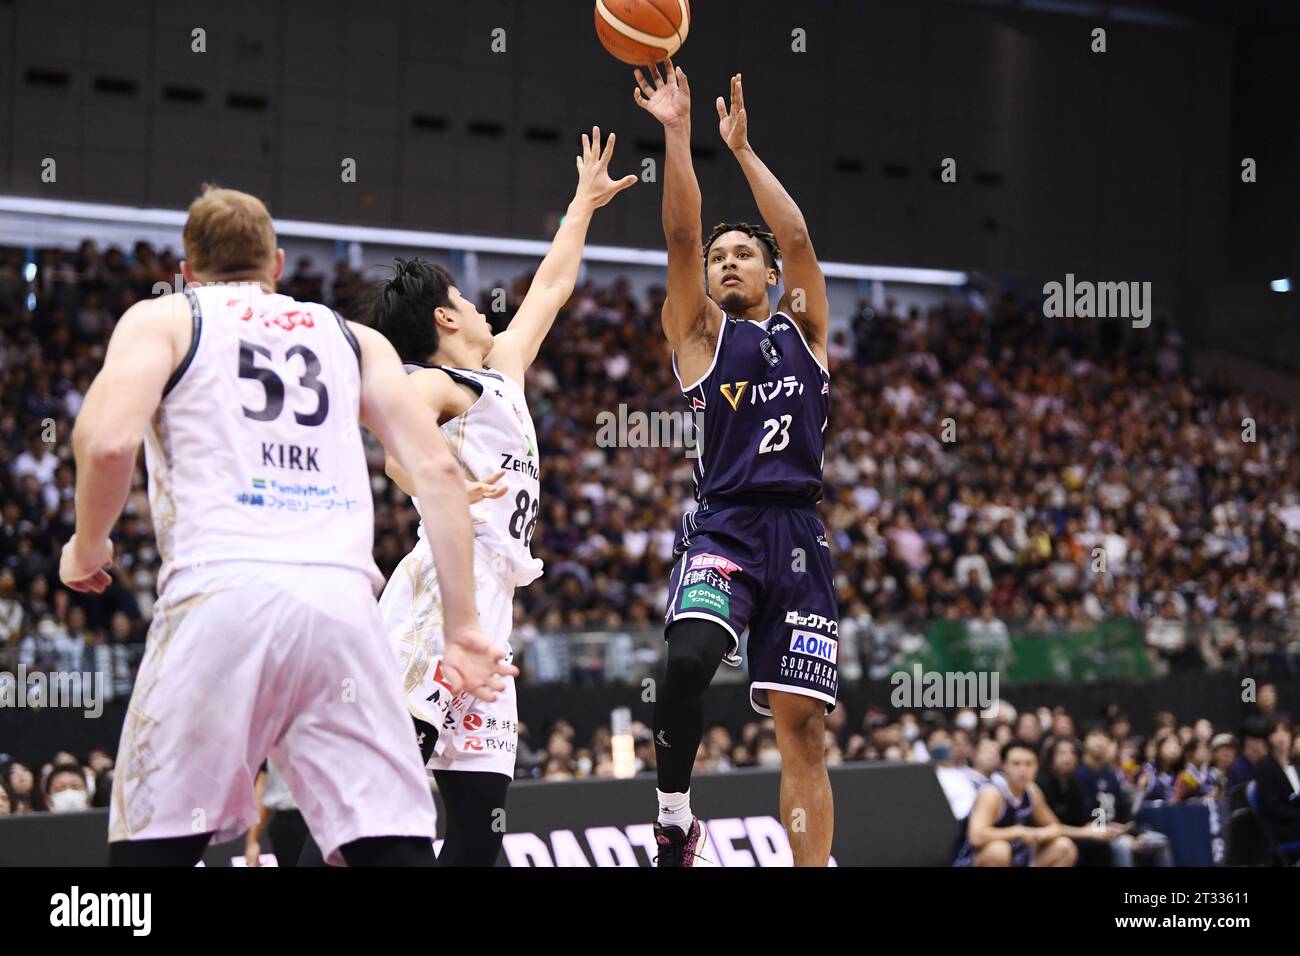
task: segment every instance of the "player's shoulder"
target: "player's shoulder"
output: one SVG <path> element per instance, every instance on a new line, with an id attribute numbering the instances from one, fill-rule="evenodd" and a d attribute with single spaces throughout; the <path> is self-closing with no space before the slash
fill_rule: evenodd
<path id="1" fill-rule="evenodd" d="M 189 336 L 196 317 L 186 295 L 181 292 L 138 301 L 128 308 L 116 323 L 113 332 L 113 339 L 120 342 L 138 337 L 173 337 L 179 341 L 182 335 Z"/>

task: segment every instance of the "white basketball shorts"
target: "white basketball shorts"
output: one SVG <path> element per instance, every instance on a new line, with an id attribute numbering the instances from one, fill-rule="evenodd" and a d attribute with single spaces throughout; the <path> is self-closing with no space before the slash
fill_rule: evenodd
<path id="1" fill-rule="evenodd" d="M 465 693 L 452 696 L 439 670 L 445 646 L 441 603 L 432 556 L 426 541 L 422 538 L 394 571 L 380 598 L 379 606 L 391 647 L 397 651 L 409 713 L 439 730 L 439 739 L 428 765 L 429 769 L 502 773 L 513 779 L 518 737 L 517 701 L 514 678 L 505 678 L 506 687 L 491 704 Z M 514 583 L 501 558 L 476 543 L 474 557 L 476 600 L 481 630 L 489 640 L 508 649 L 513 622 Z"/>
<path id="2" fill-rule="evenodd" d="M 343 864 L 338 847 L 359 838 L 374 836 L 435 836 L 434 804 L 369 579 L 359 572 L 340 567 L 249 562 L 222 562 L 174 574 L 158 601 L 121 738 L 110 809 L 110 841 L 186 836 L 214 830 L 217 843 L 240 835 L 259 819 L 253 785 L 260 763 L 269 756 L 280 769 L 328 863 Z"/>

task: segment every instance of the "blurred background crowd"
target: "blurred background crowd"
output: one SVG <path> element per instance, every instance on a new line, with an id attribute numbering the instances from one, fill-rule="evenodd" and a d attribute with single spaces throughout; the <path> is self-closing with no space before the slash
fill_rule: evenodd
<path id="1" fill-rule="evenodd" d="M 965 304 L 916 309 L 862 307 L 833 333 L 831 408 L 822 517 L 833 539 L 840 607 L 841 674 L 880 678 L 921 646 L 927 622 L 961 621 L 983 640 L 1077 632 L 1116 618 L 1140 625 L 1157 671 L 1246 666 L 1291 674 L 1300 670 L 1300 432 L 1295 411 L 1266 394 L 1242 392 L 1219 377 L 1199 381 L 1189 372 L 1177 333 L 1156 322 L 1141 331 L 1117 321 L 1043 319 L 1037 305 L 967 297 Z M 85 242 L 79 251 L 44 250 L 30 266 L 21 250 L 0 248 L 0 665 L 103 672 L 108 696 L 124 694 L 150 617 L 158 564 L 145 493 L 143 464 L 118 529 L 115 583 L 103 596 L 73 597 L 57 581 L 58 550 L 73 530 L 72 425 L 118 316 L 132 303 L 176 282 L 176 255 L 139 243 L 130 252 Z M 692 462 L 684 448 L 605 448 L 595 441 L 601 412 L 684 410 L 658 326 L 661 290 L 640 298 L 619 283 L 578 287 L 528 376 L 530 406 L 538 429 L 544 500 L 533 545 L 547 572 L 516 601 L 516 644 L 543 633 L 655 627 L 660 620 L 680 515 L 693 505 Z M 390 573 L 412 543 L 417 516 L 408 499 L 382 474 L 382 450 L 369 443 L 376 505 L 375 557 L 383 573 Z M 287 271 L 281 290 L 364 319 L 365 281 L 342 260 L 327 277 L 306 258 Z M 500 328 L 509 322 L 531 278 L 506 283 L 505 311 L 483 310 Z"/>

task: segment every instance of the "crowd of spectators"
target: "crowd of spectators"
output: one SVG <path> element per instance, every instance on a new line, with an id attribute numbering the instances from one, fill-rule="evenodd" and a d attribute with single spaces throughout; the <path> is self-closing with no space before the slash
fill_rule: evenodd
<path id="1" fill-rule="evenodd" d="M 1139 728 L 1114 705 L 1105 707 L 1085 726 L 1062 707 L 1017 710 L 1009 701 L 1002 700 L 994 716 L 982 716 L 974 710 L 889 712 L 870 707 L 860 727 L 851 727 L 842 706 L 830 714 L 825 734 L 826 762 L 832 767 L 857 761 L 924 763 L 933 766 L 956 821 L 966 819 L 978 793 L 1000 769 L 1002 749 L 1011 741 L 1025 742 L 1039 754 L 1038 786 L 1057 819 L 1070 826 L 1113 827 L 1117 835 L 1105 841 L 1078 841 L 1079 859 L 1083 865 L 1173 865 L 1169 842 L 1157 832 L 1132 827 L 1141 807 L 1201 802 L 1224 803 L 1231 790 L 1257 780 L 1259 812 L 1281 844 L 1300 839 L 1300 781 L 1290 783 L 1300 768 L 1300 744 L 1291 715 L 1281 707 L 1276 686 L 1265 683 L 1238 728 L 1216 727 L 1206 718 L 1181 723 L 1171 711 L 1157 712 L 1149 728 Z M 38 773 L 0 753 L 0 815 L 107 807 L 112 785 L 113 763 L 110 750 L 94 747 L 82 762 L 68 752 L 57 753 Z M 550 780 L 605 779 L 614 777 L 614 740 L 609 726 L 599 726 L 583 741 L 568 720 L 556 720 L 537 735 L 520 723 L 516 776 Z M 748 767 L 780 768 L 781 756 L 772 719 L 754 719 L 737 726 L 717 722 L 707 727 L 694 764 L 696 773 L 725 773 Z M 653 772 L 656 752 L 648 726 L 631 723 L 635 772 Z"/>
<path id="2" fill-rule="evenodd" d="M 1051 320 L 1009 299 L 987 306 L 966 303 L 907 310 L 864 307 L 834 332 L 829 348 L 832 377 L 823 515 L 836 560 L 843 674 L 880 678 L 922 645 L 926 622 L 955 619 L 986 638 L 1078 632 L 1117 618 L 1140 626 L 1160 670 L 1261 664 L 1287 672 L 1300 662 L 1300 433 L 1296 413 L 1275 399 L 1190 375 L 1178 334 L 1159 322 L 1138 331 L 1115 321 Z M 58 551 L 73 529 L 72 425 L 118 316 L 134 302 L 177 284 L 176 255 L 139 243 L 129 252 L 86 241 L 77 252 L 44 249 L 30 265 L 21 250 L 0 248 L 0 663 L 104 671 L 108 695 L 124 691 L 150 616 L 159 561 L 150 524 L 142 464 L 115 537 L 117 560 L 113 586 L 102 596 L 72 596 L 57 584 Z M 692 461 L 685 448 L 600 448 L 597 417 L 616 410 L 683 412 L 658 319 L 662 290 L 639 297 L 621 280 L 608 287 L 579 286 L 529 374 L 528 393 L 539 437 L 544 497 L 533 545 L 548 571 L 515 602 L 519 643 L 545 632 L 654 628 L 661 619 L 681 512 L 693 506 Z M 405 496 L 382 475 L 382 450 L 369 443 L 376 505 L 375 559 L 390 573 L 413 542 L 416 514 Z M 342 261 L 327 280 L 305 259 L 287 273 L 282 290 L 362 316 L 364 278 Z M 529 277 L 509 283 L 504 312 L 484 311 L 503 327 L 521 301 Z"/>

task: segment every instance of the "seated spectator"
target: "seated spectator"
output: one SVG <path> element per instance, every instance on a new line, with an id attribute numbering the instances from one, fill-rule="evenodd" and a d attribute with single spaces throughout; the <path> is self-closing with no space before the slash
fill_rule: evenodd
<path id="1" fill-rule="evenodd" d="M 1144 767 L 1138 786 L 1143 790 L 1142 803 L 1145 805 L 1159 805 L 1173 801 L 1175 789 L 1175 778 L 1179 770 L 1183 755 L 1183 747 L 1175 731 L 1167 731 L 1155 737 L 1152 760 Z"/>
<path id="2" fill-rule="evenodd" d="M 1184 745 L 1182 759 L 1183 769 L 1175 780 L 1171 803 L 1215 796 L 1220 787 L 1220 772 L 1211 764 L 1211 749 L 1207 741 L 1195 736 Z"/>
<path id="3" fill-rule="evenodd" d="M 954 759 L 952 737 L 945 728 L 939 726 L 931 729 L 925 740 L 925 745 L 940 784 L 949 803 L 955 820 L 963 820 L 968 816 L 973 805 L 979 786 L 966 767 L 961 765 Z"/>
<path id="4" fill-rule="evenodd" d="M 1282 844 L 1300 841 L 1300 762 L 1292 753 L 1295 736 L 1294 727 L 1289 721 L 1275 721 L 1268 733 L 1269 752 L 1256 766 L 1257 801 L 1260 814 L 1275 839 Z"/>
<path id="5" fill-rule="evenodd" d="M 1255 779 L 1257 766 L 1269 753 L 1268 724 L 1259 717 L 1252 717 L 1243 722 L 1240 735 L 1242 743 L 1241 753 L 1229 768 L 1227 773 L 1226 786 L 1230 789 Z"/>
<path id="6" fill-rule="evenodd" d="M 1078 853 L 1074 840 L 1111 840 L 1120 834 L 1119 828 L 1108 827 L 1100 831 L 1065 825 L 1055 815 L 1034 780 L 1038 769 L 1037 749 L 1028 742 L 1016 740 L 1007 744 L 1002 751 L 1002 769 L 994 774 L 990 785 L 982 788 L 963 827 L 962 842 L 954 866 L 1024 867 L 1029 866 L 1068 867 L 1075 865 Z"/>
<path id="7" fill-rule="evenodd" d="M 30 769 L 20 762 L 13 761 L 5 769 L 5 784 L 12 798 L 12 813 L 17 814 L 46 810 L 46 806 L 39 788 L 35 787 L 35 779 Z"/>
<path id="8" fill-rule="evenodd" d="M 45 788 L 49 810 L 56 813 L 85 810 L 91 807 L 83 768 L 74 763 L 60 763 L 52 769 L 46 781 Z"/>

